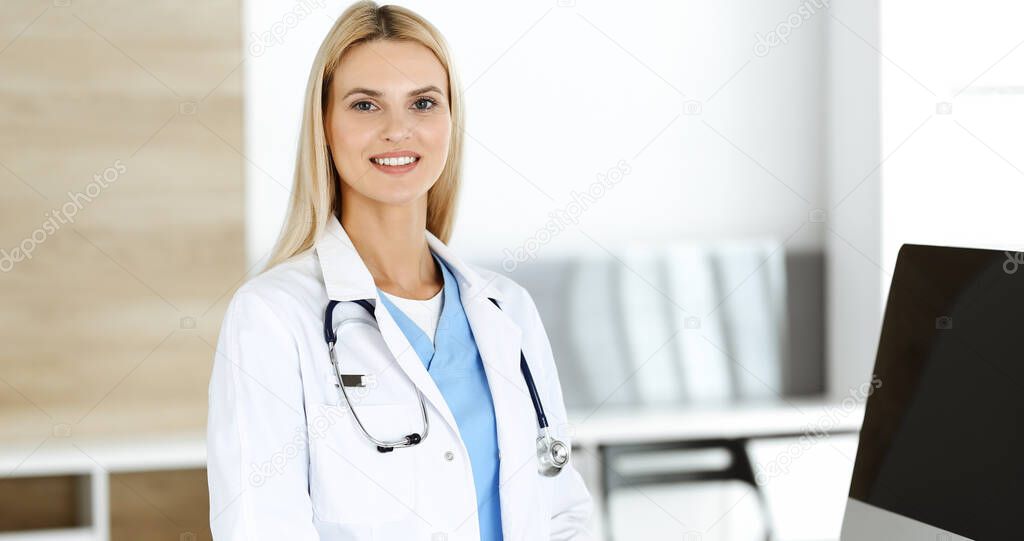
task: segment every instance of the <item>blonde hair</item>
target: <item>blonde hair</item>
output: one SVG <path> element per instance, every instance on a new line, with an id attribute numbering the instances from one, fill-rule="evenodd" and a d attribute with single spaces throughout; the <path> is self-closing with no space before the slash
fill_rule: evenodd
<path id="1" fill-rule="evenodd" d="M 340 217 L 339 177 L 332 160 L 325 133 L 324 118 L 333 74 L 345 53 L 352 47 L 375 40 L 391 40 L 415 42 L 424 45 L 433 52 L 447 72 L 449 104 L 452 127 L 446 164 L 438 179 L 428 192 L 426 228 L 446 244 L 450 240 L 461 175 L 463 108 L 462 93 L 447 44 L 438 30 L 421 16 L 405 8 L 391 5 L 379 6 L 373 1 L 360 1 L 347 8 L 339 17 L 322 43 L 313 63 L 307 85 L 292 191 L 286 218 L 264 271 L 296 255 L 311 249 L 333 213 Z"/>

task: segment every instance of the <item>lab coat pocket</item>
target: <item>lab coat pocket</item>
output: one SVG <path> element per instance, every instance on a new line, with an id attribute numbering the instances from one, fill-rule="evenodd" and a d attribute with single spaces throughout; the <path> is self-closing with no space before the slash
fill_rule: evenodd
<path id="1" fill-rule="evenodd" d="M 336 358 L 348 398 L 355 406 L 358 414 L 361 405 L 366 407 L 405 402 L 417 396 L 416 388 L 397 363 L 375 326 L 357 324 L 349 326 L 339 337 L 336 347 Z M 337 374 L 330 362 L 322 362 L 318 368 L 324 403 L 337 406 L 346 404 Z"/>
<path id="2" fill-rule="evenodd" d="M 382 453 L 366 438 L 347 407 L 331 404 L 319 404 L 317 415 L 309 426 L 311 466 L 310 471 L 310 491 L 314 512 L 319 520 L 343 523 L 375 523 L 398 520 L 409 516 L 415 507 L 414 496 L 415 468 L 412 448 L 397 448 L 390 452 Z M 418 403 L 397 403 L 393 404 L 355 404 L 355 411 L 366 430 L 376 439 L 392 441 L 412 432 L 422 432 L 421 415 Z"/>

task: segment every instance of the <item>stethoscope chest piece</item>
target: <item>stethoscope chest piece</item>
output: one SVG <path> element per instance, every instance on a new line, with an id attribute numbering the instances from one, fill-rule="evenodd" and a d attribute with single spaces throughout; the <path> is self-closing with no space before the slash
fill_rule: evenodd
<path id="1" fill-rule="evenodd" d="M 563 441 L 553 438 L 548 427 L 545 427 L 539 430 L 539 435 L 537 439 L 537 452 L 539 463 L 538 471 L 542 475 L 549 477 L 553 477 L 559 474 L 564 466 L 569 462 L 570 453 L 570 449 Z"/>

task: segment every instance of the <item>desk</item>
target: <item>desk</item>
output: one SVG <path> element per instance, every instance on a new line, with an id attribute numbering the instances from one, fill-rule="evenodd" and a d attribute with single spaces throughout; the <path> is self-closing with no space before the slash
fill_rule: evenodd
<path id="1" fill-rule="evenodd" d="M 858 432 L 863 415 L 863 405 L 847 407 L 839 403 L 797 400 L 788 402 L 639 410 L 608 407 L 595 411 L 570 411 L 569 416 L 574 452 L 573 460 L 594 496 L 595 506 L 592 528 L 602 539 L 607 527 L 607 504 L 610 491 L 629 484 L 673 483 L 733 479 L 757 485 L 746 447 L 751 440 L 799 437 L 828 426 L 821 432 L 831 434 Z M 118 437 L 95 439 L 51 437 L 42 442 L 6 443 L 0 451 L 0 471 L 19 477 L 50 475 L 69 475 L 80 476 L 83 509 L 88 509 L 89 522 L 87 526 L 42 532 L 1 533 L 0 541 L 39 539 L 78 540 L 105 540 L 109 538 L 110 520 L 109 482 L 111 473 L 203 469 L 206 461 L 205 433 L 183 433 L 174 435 Z M 678 449 L 717 451 L 728 458 L 699 461 L 704 468 L 674 469 L 669 467 L 617 472 L 612 476 L 614 465 L 632 456 L 647 462 L 657 452 Z"/>
<path id="2" fill-rule="evenodd" d="M 748 452 L 748 445 L 751 441 L 783 438 L 820 437 L 825 435 L 858 433 L 864 414 L 863 404 L 850 399 L 845 402 L 818 400 L 795 400 L 694 407 L 648 408 L 643 409 L 608 407 L 595 411 L 569 410 L 569 432 L 573 437 L 574 462 L 594 496 L 595 508 L 591 526 L 602 540 L 610 528 L 608 506 L 610 493 L 618 487 L 723 480 L 736 480 L 749 484 L 756 489 L 763 510 L 764 500 Z M 659 469 L 657 457 L 670 451 L 694 451 L 699 457 L 694 464 L 664 463 Z M 655 464 L 643 468 L 629 467 L 627 471 L 618 471 L 617 464 L 641 463 L 645 460 Z"/>

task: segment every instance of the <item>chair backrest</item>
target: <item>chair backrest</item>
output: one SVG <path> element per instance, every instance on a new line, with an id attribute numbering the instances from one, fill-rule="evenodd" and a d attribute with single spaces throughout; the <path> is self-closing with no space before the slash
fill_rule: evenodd
<path id="1" fill-rule="evenodd" d="M 787 254 L 773 241 L 702 244 L 679 243 L 632 247 L 614 255 L 559 256 L 554 253 L 520 264 L 508 275 L 529 290 L 538 307 L 554 351 L 568 408 L 591 408 L 599 405 L 654 406 L 719 403 L 740 400 L 771 400 L 786 395 L 820 392 L 823 359 L 820 332 L 821 300 L 821 258 L 798 259 L 798 275 L 787 275 Z M 790 322 L 817 321 L 798 351 L 809 358 L 796 363 L 790 354 Z M 800 300 L 799 313 L 789 313 L 787 300 Z M 817 289 L 789 293 L 792 287 Z"/>

